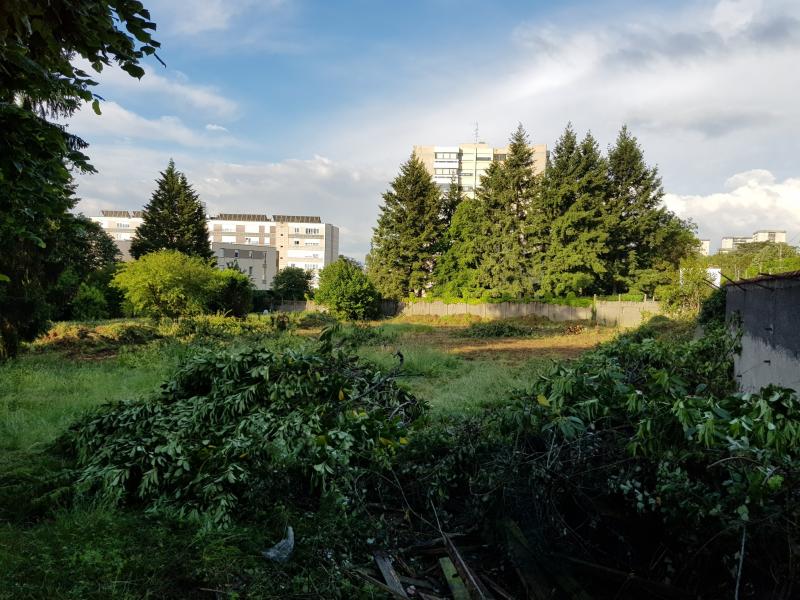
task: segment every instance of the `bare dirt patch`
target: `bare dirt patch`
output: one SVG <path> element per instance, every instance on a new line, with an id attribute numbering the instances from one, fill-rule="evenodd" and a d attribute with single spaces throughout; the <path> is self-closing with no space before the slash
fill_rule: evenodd
<path id="1" fill-rule="evenodd" d="M 615 329 L 605 328 L 588 328 L 577 334 L 534 337 L 472 339 L 456 335 L 458 327 L 450 327 L 429 332 L 404 335 L 404 343 L 411 345 L 427 346 L 468 359 L 491 359 L 506 362 L 517 363 L 536 358 L 573 358 L 603 342 L 610 340 L 617 333 Z"/>

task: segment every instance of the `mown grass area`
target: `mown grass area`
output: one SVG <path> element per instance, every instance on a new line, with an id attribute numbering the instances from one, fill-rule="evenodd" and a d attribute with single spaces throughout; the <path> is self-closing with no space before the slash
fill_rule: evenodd
<path id="1" fill-rule="evenodd" d="M 266 521 L 215 532 L 152 515 L 134 506 L 125 509 L 111 508 L 73 493 L 72 460 L 52 446 L 76 419 L 100 404 L 152 394 L 193 348 L 222 343 L 238 343 L 263 334 L 276 349 L 299 344 L 329 322 L 323 318 L 294 318 L 287 333 L 273 335 L 263 319 L 238 324 L 212 318 L 180 325 L 142 324 L 158 335 L 138 336 L 127 327 L 114 326 L 109 334 L 97 336 L 95 323 L 81 329 L 66 324 L 19 357 L 0 366 L 0 598 L 210 598 L 223 589 L 222 597 L 246 596 L 264 598 L 306 597 L 381 598 L 384 594 L 326 565 L 325 559 L 334 549 L 339 555 L 362 552 L 357 543 L 342 535 L 344 514 L 332 506 L 279 505 Z M 358 354 L 388 371 L 399 365 L 398 352 L 404 356 L 398 382 L 431 405 L 433 418 L 489 408 L 507 400 L 514 389 L 528 387 L 546 362 L 576 354 L 613 335 L 612 331 L 588 329 L 572 336 L 546 335 L 535 338 L 469 339 L 460 334 L 475 320 L 427 319 L 422 322 L 384 321 L 357 335 Z M 281 538 L 289 522 L 302 540 L 290 565 L 266 563 L 259 551 Z M 355 529 L 378 538 L 387 533 L 384 521 L 360 523 Z M 352 557 L 355 562 L 369 560 L 369 553 Z M 114 337 L 116 330 L 123 330 L 122 340 Z"/>

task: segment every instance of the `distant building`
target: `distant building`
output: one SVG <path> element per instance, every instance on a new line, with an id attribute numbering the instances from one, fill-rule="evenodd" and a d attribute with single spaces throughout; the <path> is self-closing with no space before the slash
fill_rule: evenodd
<path id="1" fill-rule="evenodd" d="M 422 161 L 438 186 L 445 191 L 454 182 L 460 185 L 466 196 L 473 197 L 482 177 L 492 162 L 501 162 L 505 160 L 509 152 L 509 147 L 494 148 L 483 142 L 463 144 L 455 146 L 414 146 L 413 151 Z M 530 147 L 533 153 L 533 164 L 532 169 L 535 174 L 543 173 L 547 162 L 547 148 L 545 144 L 535 144 Z"/>
<path id="2" fill-rule="evenodd" d="M 738 247 L 744 244 L 759 242 L 786 243 L 786 230 L 758 230 L 750 236 L 727 236 L 722 238 L 719 253 L 728 253 L 733 251 Z"/>
<path id="3" fill-rule="evenodd" d="M 143 221 L 142 215 L 142 211 L 106 210 L 102 210 L 100 217 L 91 217 L 92 220 L 99 223 L 106 233 L 107 233 L 116 241 L 129 241 L 133 239 L 134 232 Z"/>
<path id="4" fill-rule="evenodd" d="M 278 253 L 276 248 L 272 246 L 218 242 L 212 242 L 212 248 L 219 268 L 224 269 L 230 267 L 236 267 L 250 277 L 256 289 L 263 290 L 270 289 L 274 278 L 278 271 Z"/>
<path id="5" fill-rule="evenodd" d="M 323 223 L 319 216 L 274 215 L 241 213 L 222 213 L 207 217 L 209 240 L 216 255 L 219 250 L 232 251 L 238 248 L 241 256 L 245 246 L 252 246 L 253 252 L 266 252 L 263 247 L 271 247 L 276 253 L 276 269 L 280 270 L 288 266 L 297 267 L 313 272 L 312 284 L 316 285 L 320 269 L 337 260 L 339 253 L 339 228 L 329 223 Z M 141 211 L 103 210 L 100 217 L 91 217 L 116 241 L 124 260 L 131 260 L 130 245 L 136 230 L 143 220 Z M 262 263 L 248 263 L 248 272 L 251 265 L 255 274 L 253 279 L 259 289 L 269 289 L 274 273 L 267 272 L 265 277 Z M 267 257 L 259 255 L 258 260 L 272 260 Z M 265 278 L 267 288 L 260 288 Z M 229 257 L 217 255 L 218 260 Z"/>
<path id="6" fill-rule="evenodd" d="M 710 254 L 710 240 L 706 239 L 702 239 L 704 240 L 700 240 L 701 246 L 701 254 L 704 256 L 709 256 Z"/>

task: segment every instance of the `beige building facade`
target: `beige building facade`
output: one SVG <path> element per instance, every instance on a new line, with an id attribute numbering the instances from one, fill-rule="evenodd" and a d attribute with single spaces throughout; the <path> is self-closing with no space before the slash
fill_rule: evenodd
<path id="1" fill-rule="evenodd" d="M 455 146 L 414 146 L 414 152 L 424 164 L 438 186 L 445 191 L 453 181 L 460 185 L 466 196 L 474 197 L 475 191 L 480 185 L 481 179 L 492 162 L 501 162 L 505 160 L 509 152 L 508 146 L 495 148 L 483 142 L 462 144 Z M 544 173 L 547 161 L 547 148 L 545 144 L 535 144 L 530 147 L 533 153 L 533 171 L 537 174 Z"/>
<path id="2" fill-rule="evenodd" d="M 260 262 L 248 263 L 246 273 L 252 265 L 255 274 L 252 278 L 258 289 L 270 289 L 275 273 L 266 271 L 262 260 L 271 261 L 262 248 L 269 247 L 275 252 L 276 272 L 288 266 L 298 267 L 312 272 L 314 286 L 318 281 L 319 271 L 339 258 L 339 228 L 329 223 L 322 223 L 320 216 L 275 215 L 240 213 L 221 213 L 207 218 L 209 240 L 218 260 L 231 258 L 225 252 L 236 252 L 249 255 L 250 251 L 261 253 L 255 260 Z M 143 221 L 141 211 L 102 211 L 101 216 L 92 218 L 116 241 L 123 254 L 124 260 L 130 260 L 129 248 L 136 229 Z M 217 251 L 224 251 L 221 256 Z"/>

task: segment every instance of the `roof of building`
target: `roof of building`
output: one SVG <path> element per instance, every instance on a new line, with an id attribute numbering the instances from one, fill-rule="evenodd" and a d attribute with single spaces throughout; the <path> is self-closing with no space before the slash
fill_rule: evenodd
<path id="1" fill-rule="evenodd" d="M 143 211 L 138 210 L 136 211 L 131 211 L 131 215 L 135 218 L 142 218 L 143 216 Z"/>
<path id="2" fill-rule="evenodd" d="M 124 210 L 101 210 L 101 215 L 105 217 L 130 218 L 129 212 Z"/>
<path id="3" fill-rule="evenodd" d="M 252 222 L 256 221 L 261 222 L 267 222 L 271 221 L 270 217 L 265 214 L 247 214 L 225 213 L 221 213 L 216 216 L 211 218 L 216 220 L 239 221 L 248 221 Z"/>
<path id="4" fill-rule="evenodd" d="M 796 271 L 774 274 L 759 274 L 759 276 L 752 278 L 744 279 L 734 282 L 735 285 L 745 285 L 751 283 L 757 283 L 767 281 L 771 281 L 795 279 L 800 280 L 800 270 Z"/>
<path id="5" fill-rule="evenodd" d="M 274 215 L 273 217 L 274 221 L 279 222 L 309 223 L 321 223 L 321 218 L 318 216 L 303 216 L 281 215 Z"/>

